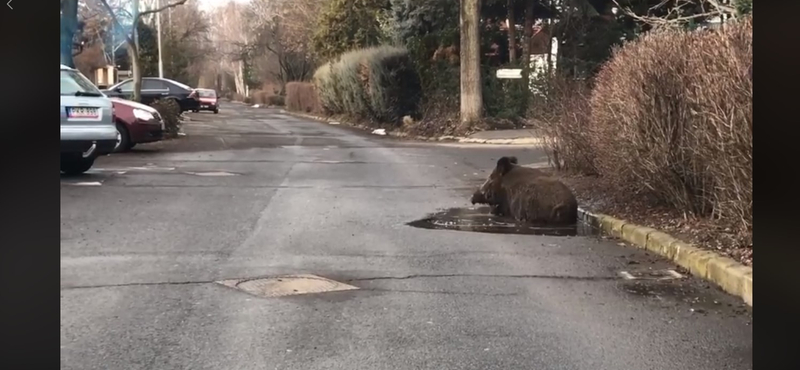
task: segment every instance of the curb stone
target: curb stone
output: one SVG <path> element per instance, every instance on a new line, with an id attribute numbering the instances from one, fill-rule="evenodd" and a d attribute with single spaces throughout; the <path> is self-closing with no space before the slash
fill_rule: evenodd
<path id="1" fill-rule="evenodd" d="M 587 211 L 579 207 L 579 219 L 587 224 L 598 229 L 604 233 L 626 241 L 638 247 L 660 255 L 669 259 L 688 270 L 694 275 L 714 283 L 728 293 L 742 298 L 749 306 L 753 307 L 753 276 L 752 267 L 746 266 L 733 259 L 709 250 L 705 250 L 679 240 L 667 234 L 652 228 L 637 225 L 606 215 Z"/>
<path id="2" fill-rule="evenodd" d="M 388 136 L 408 138 L 420 141 L 437 141 L 441 142 L 446 141 L 451 142 L 479 144 L 502 145 L 523 145 L 527 146 L 534 145 L 540 145 L 544 143 L 544 139 L 540 138 L 497 139 L 481 139 L 447 135 L 436 137 L 413 136 L 400 132 L 387 132 Z M 332 124 L 338 124 L 342 122 L 331 118 L 290 111 L 282 109 L 281 113 L 303 118 L 315 120 Z M 361 126 L 349 124 L 347 125 L 360 128 Z"/>

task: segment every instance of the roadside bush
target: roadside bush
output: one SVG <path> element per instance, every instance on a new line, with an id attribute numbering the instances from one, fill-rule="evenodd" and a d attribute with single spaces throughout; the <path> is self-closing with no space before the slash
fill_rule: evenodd
<path id="1" fill-rule="evenodd" d="M 165 137 L 172 138 L 177 137 L 180 127 L 180 113 L 181 115 L 180 107 L 176 101 L 172 99 L 161 99 L 151 103 L 151 106 L 156 109 L 164 122 L 165 126 Z"/>
<path id="2" fill-rule="evenodd" d="M 591 93 L 590 87 L 584 81 L 565 78 L 561 76 L 549 76 L 545 75 L 532 81 L 538 93 L 532 96 L 528 114 L 534 127 L 539 130 L 544 138 L 544 144 L 546 152 L 551 163 L 556 169 L 593 175 L 597 173 L 594 163 L 595 156 L 590 139 L 590 125 L 591 113 L 589 101 Z"/>
<path id="3" fill-rule="evenodd" d="M 250 94 L 253 104 L 268 105 L 271 96 L 273 96 L 272 92 L 268 91 L 260 90 L 251 90 Z"/>
<path id="4" fill-rule="evenodd" d="M 286 107 L 291 111 L 310 113 L 317 113 L 321 112 L 321 108 L 319 98 L 315 87 L 313 83 L 301 82 L 291 82 L 286 85 Z"/>
<path id="5" fill-rule="evenodd" d="M 421 94 L 420 79 L 407 50 L 402 48 L 383 46 L 352 51 L 344 54 L 336 61 L 320 67 L 314 75 L 314 83 L 318 90 L 322 105 L 328 113 L 350 115 L 358 118 L 397 124 L 401 124 L 401 118 L 406 115 L 416 116 Z"/>
<path id="6" fill-rule="evenodd" d="M 281 95 L 269 95 L 266 100 L 266 104 L 270 106 L 284 106 L 285 104 L 285 97 Z"/>
<path id="7" fill-rule="evenodd" d="M 644 189 L 658 199 L 683 212 L 728 220 L 745 235 L 752 232 L 752 80 L 748 72 L 752 65 L 752 18 L 745 18 L 735 22 L 727 23 L 723 29 L 692 32 L 676 30 L 654 31 L 618 50 L 597 76 L 590 102 L 592 111 L 590 141 L 596 155 L 595 164 L 600 174 L 617 182 L 621 191 Z"/>

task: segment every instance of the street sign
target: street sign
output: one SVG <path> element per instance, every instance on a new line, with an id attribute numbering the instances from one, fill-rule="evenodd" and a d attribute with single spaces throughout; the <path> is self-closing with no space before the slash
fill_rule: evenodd
<path id="1" fill-rule="evenodd" d="M 521 79 L 522 77 L 522 69 L 498 69 L 496 73 L 496 77 L 500 79 Z"/>

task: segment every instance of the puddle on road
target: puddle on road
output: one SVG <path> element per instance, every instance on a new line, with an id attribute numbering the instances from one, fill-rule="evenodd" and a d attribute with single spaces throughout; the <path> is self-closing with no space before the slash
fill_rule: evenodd
<path id="1" fill-rule="evenodd" d="M 506 234 L 565 236 L 597 235 L 594 229 L 590 226 L 580 222 L 574 225 L 556 226 L 538 226 L 533 224 L 519 223 L 511 219 L 491 215 L 489 207 L 478 207 L 476 208 L 453 208 L 440 212 L 432 214 L 422 219 L 408 223 L 407 225 L 418 228 L 476 232 Z"/>

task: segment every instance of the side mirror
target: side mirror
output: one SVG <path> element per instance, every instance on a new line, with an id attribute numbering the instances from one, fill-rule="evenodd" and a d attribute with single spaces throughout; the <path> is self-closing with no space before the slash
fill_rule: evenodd
<path id="1" fill-rule="evenodd" d="M 119 87 L 117 87 L 112 90 L 113 91 L 117 93 L 121 93 L 122 91 L 123 90 Z"/>

